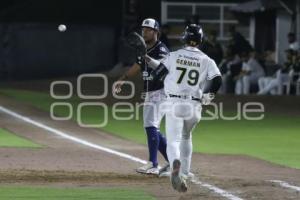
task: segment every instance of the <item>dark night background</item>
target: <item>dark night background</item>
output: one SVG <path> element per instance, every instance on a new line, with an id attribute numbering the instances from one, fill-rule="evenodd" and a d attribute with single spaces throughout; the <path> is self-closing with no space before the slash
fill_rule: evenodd
<path id="1" fill-rule="evenodd" d="M 2 73 L 2 78 L 16 79 L 39 78 L 56 76 L 75 75 L 84 72 L 92 72 L 105 70 L 113 66 L 118 61 L 118 49 L 120 45 L 120 38 L 128 31 L 135 28 L 145 16 L 152 16 L 157 18 L 160 14 L 160 1 L 156 0 L 152 1 L 141 1 L 133 2 L 125 0 L 123 1 L 112 0 L 103 2 L 94 0 L 78 1 L 60 1 L 56 0 L 46 1 L 36 1 L 28 0 L 26 1 L 1 1 L 0 6 L 0 66 Z M 59 32 L 57 28 L 59 24 L 67 24 L 67 32 Z"/>
<path id="2" fill-rule="evenodd" d="M 161 21 L 161 0 L 112 0 L 108 1 L 92 0 L 79 0 L 75 1 L 61 0 L 29 0 L 19 1 L 15 0 L 0 1 L 0 76 L 1 80 L 8 79 L 30 79 L 66 76 L 72 76 L 87 72 L 98 72 L 110 69 L 119 61 L 126 60 L 132 54 L 124 49 L 122 39 L 129 32 L 137 29 L 144 18 L 151 17 Z M 274 28 L 268 28 L 263 24 L 271 22 L 275 22 L 275 12 L 271 11 L 258 14 L 263 16 L 256 22 L 261 30 L 267 29 L 263 31 L 256 31 L 256 38 L 255 45 L 260 48 L 265 48 L 269 46 L 274 49 L 275 44 L 274 39 Z M 246 2 L 246 0 L 213 0 L 208 3 L 241 3 Z M 59 32 L 57 28 L 59 24 L 66 24 L 68 30 L 64 32 Z M 199 2 L 204 3 L 209 1 L 198 0 L 182 1 L 174 0 L 171 2 Z M 269 21 L 265 17 L 269 12 L 271 17 Z M 238 15 L 238 19 L 242 21 L 244 15 Z M 265 0 L 261 0 L 261 2 L 272 2 Z M 267 40 L 271 42 L 260 42 Z M 287 4 L 291 1 L 285 1 Z"/>

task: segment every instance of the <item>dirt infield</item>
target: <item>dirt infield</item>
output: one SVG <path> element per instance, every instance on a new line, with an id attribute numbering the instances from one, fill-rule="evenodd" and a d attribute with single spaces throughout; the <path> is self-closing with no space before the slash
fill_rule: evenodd
<path id="1" fill-rule="evenodd" d="M 134 169 L 138 167 L 139 163 L 85 146 L 60 137 L 42 129 L 15 118 L 3 112 L 0 112 L 0 126 L 22 137 L 27 138 L 43 146 L 43 148 L 34 149 L 14 148 L 0 148 L 0 184 L 22 184 L 82 187 L 90 186 L 103 187 L 141 187 L 158 199 L 227 199 L 201 185 L 191 184 L 188 193 L 180 194 L 172 190 L 168 178 L 161 178 L 136 174 Z M 276 184 L 269 182 L 269 180 L 281 180 L 300 187 L 300 170 L 293 169 L 272 164 L 268 162 L 245 156 L 193 154 L 192 170 L 202 183 L 208 183 L 218 187 L 242 199 L 300 199 L 300 193 L 290 189 L 283 188 Z M 0 96 L 0 105 L 37 121 L 81 139 L 147 160 L 147 147 L 107 134 L 95 129 L 80 128 L 77 124 L 71 121 L 65 122 L 53 121 L 49 118 L 49 114 L 36 109 L 28 105 L 18 103 L 7 97 Z"/>

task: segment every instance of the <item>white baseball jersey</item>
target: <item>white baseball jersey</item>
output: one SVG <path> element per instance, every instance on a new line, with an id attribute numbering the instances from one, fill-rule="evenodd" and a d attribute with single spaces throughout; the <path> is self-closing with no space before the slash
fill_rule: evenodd
<path id="1" fill-rule="evenodd" d="M 197 98 L 201 98 L 206 80 L 210 80 L 217 76 L 222 76 L 215 62 L 204 53 L 197 48 L 191 47 L 186 47 L 170 53 L 163 62 L 169 72 L 164 81 L 165 94 L 182 95 L 188 95 Z"/>

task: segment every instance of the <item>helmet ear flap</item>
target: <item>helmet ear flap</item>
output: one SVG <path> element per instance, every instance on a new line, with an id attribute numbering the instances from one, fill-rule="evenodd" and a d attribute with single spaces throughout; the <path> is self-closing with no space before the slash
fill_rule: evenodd
<path id="1" fill-rule="evenodd" d="M 182 43 L 186 43 L 187 41 L 187 35 L 186 31 L 184 31 L 181 36 L 180 40 Z"/>
<path id="2" fill-rule="evenodd" d="M 196 46 L 200 44 L 200 42 L 197 43 L 196 41 L 191 41 L 188 43 L 192 46 Z"/>

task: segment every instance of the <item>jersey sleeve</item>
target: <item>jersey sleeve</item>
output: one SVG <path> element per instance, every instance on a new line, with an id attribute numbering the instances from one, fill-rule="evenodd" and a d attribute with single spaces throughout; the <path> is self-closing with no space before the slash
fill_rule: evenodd
<path id="1" fill-rule="evenodd" d="M 208 71 L 207 80 L 210 80 L 216 77 L 217 76 L 221 76 L 221 74 L 218 67 L 217 66 L 214 60 L 210 59 L 208 59 L 207 62 Z"/>
<path id="2" fill-rule="evenodd" d="M 170 63 L 171 59 L 170 58 L 171 54 L 167 54 L 161 62 L 169 71 L 170 69 L 171 61 Z"/>
<path id="3" fill-rule="evenodd" d="M 169 52 L 169 51 L 166 47 L 162 46 L 159 48 L 158 59 L 158 60 L 162 61 L 163 60 L 168 56 Z"/>

